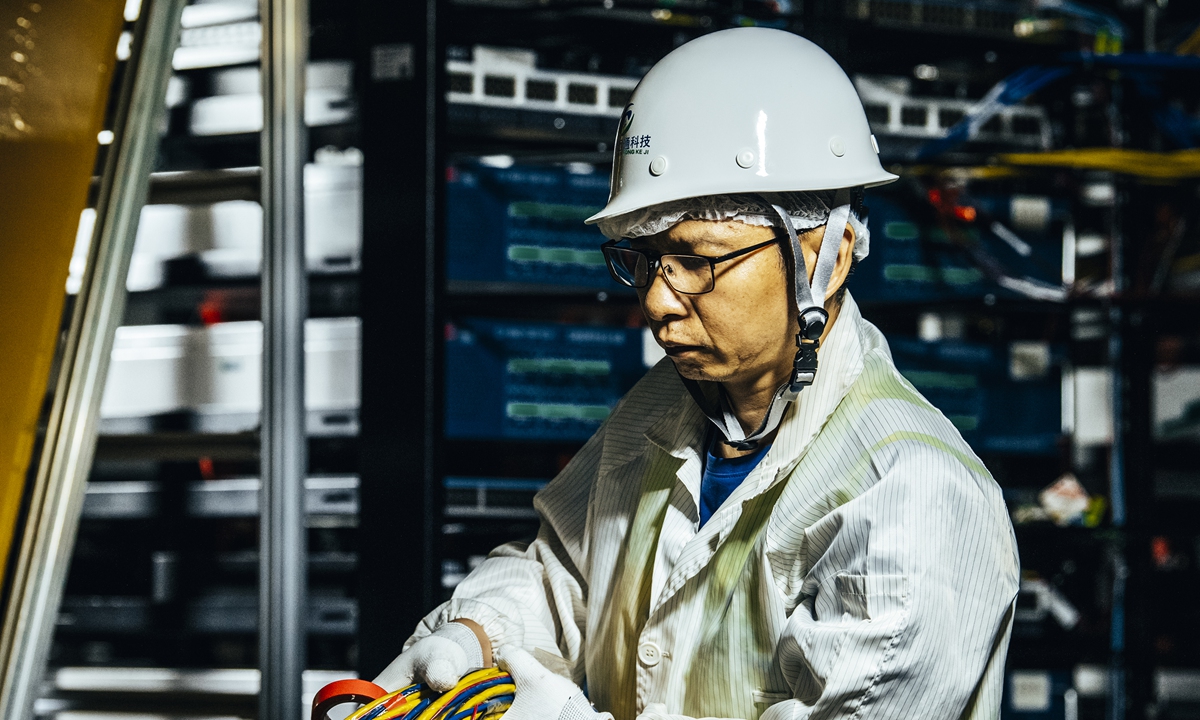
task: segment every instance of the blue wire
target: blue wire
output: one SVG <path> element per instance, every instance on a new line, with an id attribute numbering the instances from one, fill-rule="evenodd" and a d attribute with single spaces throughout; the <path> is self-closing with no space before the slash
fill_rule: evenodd
<path id="1" fill-rule="evenodd" d="M 382 704 L 372 710 L 359 720 L 373 720 L 388 711 L 386 704 Z M 418 685 L 413 685 L 401 691 L 401 697 L 406 698 L 421 691 L 422 686 Z"/>
<path id="2" fill-rule="evenodd" d="M 1043 0 L 1034 4 L 1036 9 L 1057 11 L 1069 17 L 1073 17 L 1105 28 L 1122 40 L 1128 35 L 1125 25 L 1115 16 L 1108 13 L 1096 10 L 1082 4 L 1068 0 Z"/>
<path id="3" fill-rule="evenodd" d="M 410 720 L 416 717 L 433 702 L 433 698 L 425 698 L 415 707 L 400 718 L 399 720 Z"/>
<path id="4" fill-rule="evenodd" d="M 1019 70 L 1001 81 L 989 91 L 989 95 L 999 90 L 991 107 L 1014 105 L 1048 84 L 1070 73 L 1070 68 L 1058 67 L 1031 66 Z M 973 112 L 968 114 L 952 127 L 945 137 L 930 141 L 923 145 L 917 153 L 917 159 L 922 160 L 941 154 L 959 145 L 969 139 L 971 125 L 985 120 L 979 112 Z"/>
<path id="5" fill-rule="evenodd" d="M 1177 70 L 1200 70 L 1200 57 L 1156 52 L 1152 53 L 1124 53 L 1117 55 L 1096 54 L 1089 52 L 1072 52 L 1061 55 L 1063 61 L 1088 65 L 1112 67 L 1118 69 Z"/>
<path id="6" fill-rule="evenodd" d="M 442 715 L 444 720 L 465 720 L 471 717 L 477 713 L 481 716 L 486 714 L 493 705 L 507 702 L 511 703 L 515 696 L 511 694 L 507 695 L 501 695 L 491 699 L 480 706 L 470 708 L 449 716 Z"/>
<path id="7" fill-rule="evenodd" d="M 465 693 L 460 697 L 454 698 L 439 714 L 440 717 L 444 717 L 451 716 L 455 713 L 466 703 L 475 697 L 481 692 L 495 686 L 511 682 L 510 678 L 506 677 L 499 677 L 487 681 L 471 688 L 469 692 Z"/>

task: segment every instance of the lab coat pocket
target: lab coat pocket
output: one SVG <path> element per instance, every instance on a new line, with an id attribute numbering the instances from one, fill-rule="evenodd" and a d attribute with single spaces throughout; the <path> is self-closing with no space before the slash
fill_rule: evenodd
<path id="1" fill-rule="evenodd" d="M 839 621 L 819 621 L 814 610 L 814 598 L 808 597 L 798 606 L 789 619 L 787 627 L 780 639 L 778 647 L 779 664 L 796 698 L 807 704 L 812 704 L 821 694 L 836 665 L 846 633 L 847 625 Z"/>
<path id="2" fill-rule="evenodd" d="M 902 610 L 907 606 L 909 599 L 908 578 L 903 575 L 857 575 L 841 573 L 835 577 L 835 587 L 845 613 L 842 617 L 862 621 L 869 621 L 881 619 L 889 613 Z"/>

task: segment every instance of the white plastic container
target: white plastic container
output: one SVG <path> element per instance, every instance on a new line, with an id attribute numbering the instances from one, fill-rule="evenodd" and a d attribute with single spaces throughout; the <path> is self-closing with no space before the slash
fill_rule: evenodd
<path id="1" fill-rule="evenodd" d="M 213 73 L 213 87 L 217 94 L 195 100 L 192 105 L 189 126 L 193 135 L 204 136 L 258 132 L 262 130 L 263 114 L 262 97 L 259 92 L 258 68 L 233 68 Z M 352 95 L 353 64 L 349 61 L 332 60 L 312 62 L 308 67 L 305 100 L 305 123 L 310 127 L 330 125 L 348 122 L 355 116 Z"/>
<path id="2" fill-rule="evenodd" d="M 146 205 L 142 212 L 126 288 L 131 292 L 151 290 L 160 287 L 165 280 L 165 262 L 187 256 L 198 257 L 208 275 L 215 277 L 246 277 L 258 274 L 261 270 L 263 217 L 261 207 L 257 202 L 235 200 L 202 205 Z M 362 210 L 362 167 L 357 164 L 318 164 L 308 164 L 305 169 L 305 230 L 307 267 L 310 272 L 338 272 L 355 271 L 360 267 Z M 73 283 L 68 283 L 69 291 L 77 291 L 94 222 L 94 211 L 88 210 L 82 218 L 71 269 Z"/>
<path id="3" fill-rule="evenodd" d="M 304 171 L 306 260 L 309 271 L 330 272 L 357 270 L 360 264 L 362 227 L 362 166 L 357 164 L 318 164 L 307 164 Z"/>
<path id="4" fill-rule="evenodd" d="M 262 325 L 258 320 L 217 324 L 202 328 L 172 325 L 119 327 L 101 410 L 109 431 L 139 432 L 150 429 L 151 416 L 187 410 L 195 414 L 196 431 L 233 432 L 253 429 L 259 425 L 262 400 Z M 311 434 L 351 434 L 358 431 L 357 412 L 360 401 L 360 320 L 356 318 L 322 318 L 306 320 L 306 403 Z"/>
<path id="5" fill-rule="evenodd" d="M 247 415 L 251 427 L 256 425 L 261 404 L 262 362 L 262 325 L 257 321 L 218 323 L 204 328 L 197 368 L 202 390 L 197 399 L 196 410 L 203 415 Z"/>
<path id="6" fill-rule="evenodd" d="M 189 360 L 195 356 L 195 329 L 178 325 L 155 325 L 151 326 L 125 326 L 117 329 L 104 395 L 101 404 L 102 418 L 127 419 L 138 418 L 186 409 L 190 406 L 195 390 L 195 375 L 189 369 Z"/>
<path id="7" fill-rule="evenodd" d="M 1081 367 L 1074 370 L 1074 418 L 1073 427 L 1074 443 L 1079 447 L 1101 446 L 1111 444 L 1113 437 L 1113 417 L 1112 413 L 1113 379 L 1111 370 L 1106 367 Z"/>
<path id="8" fill-rule="evenodd" d="M 356 410 L 360 403 L 360 360 L 361 322 L 359 318 L 323 318 L 307 320 L 306 325 L 305 354 L 306 368 L 306 405 L 309 410 L 320 411 Z"/>
<path id="9" fill-rule="evenodd" d="M 206 328 L 202 339 L 203 355 L 198 362 L 199 375 L 203 378 L 196 386 L 204 389 L 196 409 L 208 414 L 258 412 L 261 406 L 262 325 L 258 320 L 217 324 Z M 311 410 L 353 410 L 359 406 L 359 366 L 360 320 L 356 318 L 319 318 L 307 320 L 305 346 L 306 406 Z"/>
<path id="10" fill-rule="evenodd" d="M 1200 367 L 1194 366 L 1169 367 L 1156 369 L 1153 380 L 1155 437 L 1160 440 L 1171 440 L 1200 437 Z"/>
<path id="11" fill-rule="evenodd" d="M 195 254 L 202 259 L 210 274 L 223 277 L 252 275 L 258 272 L 261 265 L 262 225 L 262 211 L 259 203 L 247 201 L 226 201 L 205 205 L 149 205 L 143 208 L 134 257 L 136 262 L 139 257 L 162 265 L 166 260 Z M 134 288 L 132 270 L 128 289 L 150 289 L 157 286 Z M 159 285 L 164 275 L 160 268 Z"/>

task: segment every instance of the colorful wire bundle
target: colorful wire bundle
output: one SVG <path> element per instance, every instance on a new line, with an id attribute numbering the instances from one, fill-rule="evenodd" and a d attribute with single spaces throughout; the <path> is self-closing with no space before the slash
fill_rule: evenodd
<path id="1" fill-rule="evenodd" d="M 440 695 L 423 685 L 413 685 L 380 697 L 355 711 L 345 720 L 497 720 L 512 704 L 515 688 L 510 676 L 496 668 L 477 670 L 465 676 L 456 687 Z"/>

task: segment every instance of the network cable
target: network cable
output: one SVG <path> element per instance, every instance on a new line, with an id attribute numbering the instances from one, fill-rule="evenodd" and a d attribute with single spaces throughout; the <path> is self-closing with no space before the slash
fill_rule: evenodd
<path id="1" fill-rule="evenodd" d="M 498 720 L 511 705 L 515 695 L 515 687 L 510 676 L 496 668 L 487 668 L 468 674 L 451 690 L 440 694 L 421 684 L 412 685 L 390 693 L 372 683 L 360 680 L 345 680 L 331 683 L 318 692 L 313 701 L 312 720 L 328 720 L 328 712 L 334 707 L 352 702 L 361 703 L 360 707 L 349 715 L 344 720 Z"/>

